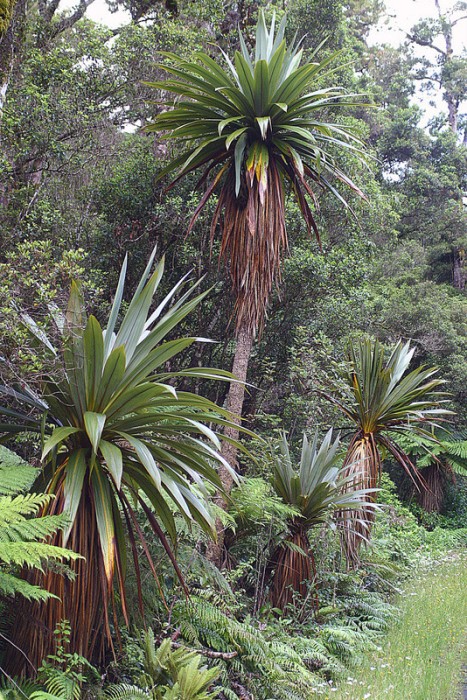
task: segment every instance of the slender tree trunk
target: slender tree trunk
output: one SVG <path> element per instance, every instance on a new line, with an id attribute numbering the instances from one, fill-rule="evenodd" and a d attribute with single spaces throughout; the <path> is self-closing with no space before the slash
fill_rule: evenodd
<path id="1" fill-rule="evenodd" d="M 231 414 L 231 419 L 235 426 L 226 428 L 224 434 L 227 439 L 223 442 L 222 455 L 232 468 L 237 468 L 237 448 L 227 440 L 238 440 L 245 393 L 245 384 L 247 377 L 249 361 L 254 339 L 254 333 L 245 326 L 238 331 L 232 371 L 237 381 L 230 384 L 226 402 L 226 408 Z M 217 541 L 209 544 L 207 552 L 208 558 L 220 568 L 223 562 L 224 526 L 218 517 L 216 523 Z M 232 488 L 233 478 L 226 468 L 220 465 L 219 470 L 219 475 L 225 494 L 228 496 Z M 225 510 L 227 503 L 224 495 L 218 493 L 215 499 L 217 505 Z"/>
<path id="2" fill-rule="evenodd" d="M 444 498 L 444 486 L 446 479 L 446 475 L 440 464 L 433 463 L 426 467 L 420 470 L 421 475 L 426 483 L 426 488 L 416 492 L 416 497 L 419 504 L 426 512 L 440 512 Z"/>
<path id="3" fill-rule="evenodd" d="M 465 290 L 466 282 L 465 255 L 465 250 L 461 248 L 454 251 L 453 256 L 453 285 L 456 289 Z"/>
<path id="4" fill-rule="evenodd" d="M 456 135 L 458 131 L 458 115 L 459 105 L 457 100 L 453 97 L 451 93 L 447 93 L 446 101 L 448 108 L 448 120 L 449 126 L 451 130 Z"/>
<path id="5" fill-rule="evenodd" d="M 247 375 L 249 363 L 254 337 L 253 332 L 242 326 L 237 336 L 236 347 L 232 369 L 232 373 L 238 381 L 231 383 L 229 389 L 226 402 L 226 409 L 231 413 L 231 417 L 236 426 L 240 425 L 245 394 Z M 237 448 L 225 440 L 222 450 L 222 455 L 234 469 L 237 465 Z M 225 491 L 228 495 L 232 487 L 233 481 L 232 477 L 226 469 L 221 466 L 220 471 L 220 477 Z M 238 440 L 239 436 L 239 427 L 225 428 L 225 435 L 227 439 Z"/>

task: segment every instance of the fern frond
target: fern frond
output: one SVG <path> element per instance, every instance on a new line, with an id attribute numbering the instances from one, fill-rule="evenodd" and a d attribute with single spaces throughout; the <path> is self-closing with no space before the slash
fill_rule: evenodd
<path id="1" fill-rule="evenodd" d="M 29 600 L 39 601 L 44 601 L 50 598 L 56 597 L 47 591 L 26 581 L 4 571 L 0 570 L 0 595 L 4 597 L 13 597 L 17 595 L 21 595 Z"/>
<path id="2" fill-rule="evenodd" d="M 247 622 L 241 622 L 226 615 L 209 603 L 201 599 L 191 598 L 188 603 L 179 603 L 173 610 L 183 638 L 192 644 L 223 652 L 236 652 L 235 656 L 227 662 L 233 674 L 242 679 L 242 685 L 257 680 L 261 686 L 261 693 L 256 695 L 259 699 L 273 697 L 277 700 L 308 699 L 313 690 L 319 683 L 317 676 L 309 670 L 300 653 L 290 644 L 285 641 L 270 641 L 261 630 Z"/>
<path id="3" fill-rule="evenodd" d="M 0 499 L 0 524 L 3 525 L 15 522 L 17 520 L 21 521 L 27 516 L 36 514 L 38 510 L 50 501 L 50 497 L 46 494 L 26 494 L 24 495 L 18 495 L 14 497 L 10 496 L 2 496 Z"/>
<path id="4" fill-rule="evenodd" d="M 38 470 L 23 460 L 15 453 L 0 445 L 0 495 L 10 495 L 25 491 L 29 489 L 35 478 L 37 476 Z"/>
<path id="5" fill-rule="evenodd" d="M 57 700 L 79 700 L 81 696 L 81 690 L 79 685 L 75 678 L 59 668 L 55 668 L 49 667 L 47 671 L 47 677 L 45 683 L 47 691 L 53 698 L 57 698 Z M 43 700 L 49 700 L 45 696 Z M 41 700 L 39 697 L 37 700 Z"/>
<path id="6" fill-rule="evenodd" d="M 0 595 L 7 596 L 22 595 L 31 600 L 42 601 L 51 597 L 49 594 L 21 579 L 16 579 L 8 569 L 15 568 L 33 568 L 43 571 L 49 561 L 74 560 L 81 557 L 70 550 L 50 545 L 43 541 L 65 526 L 67 522 L 66 515 L 34 517 L 51 500 L 48 494 L 25 494 L 15 495 L 17 490 L 26 488 L 33 480 L 37 471 L 12 452 L 0 447 Z"/>
<path id="7" fill-rule="evenodd" d="M 122 683 L 108 688 L 105 697 L 109 700 L 148 700 L 151 696 L 144 690 L 134 685 L 124 684 Z"/>
<path id="8" fill-rule="evenodd" d="M 31 519 L 26 516 L 35 515 L 42 506 L 49 502 L 49 496 L 42 494 L 27 494 L 14 497 L 0 497 L 0 542 L 19 541 L 33 541 L 41 539 L 45 539 L 65 526 L 68 520 L 64 514 Z"/>
<path id="9" fill-rule="evenodd" d="M 7 543 L 0 543 L 0 560 L 3 564 L 21 567 L 35 568 L 44 571 L 44 562 L 54 560 L 75 560 L 83 557 L 67 549 L 51 545 L 41 542 L 9 542 Z"/>
<path id="10" fill-rule="evenodd" d="M 16 678 L 12 680 L 8 679 L 5 677 L 0 677 L 0 697 L 3 700 L 25 700 L 25 698 L 30 698 L 34 692 L 36 692 L 40 689 L 37 683 L 28 679 L 20 679 Z"/>

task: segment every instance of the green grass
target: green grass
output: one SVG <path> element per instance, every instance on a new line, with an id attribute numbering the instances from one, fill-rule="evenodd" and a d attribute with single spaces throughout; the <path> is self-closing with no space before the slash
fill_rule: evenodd
<path id="1" fill-rule="evenodd" d="M 326 698 L 337 700 L 454 700 L 461 698 L 462 668 L 467 662 L 467 554 L 453 554 L 408 583 L 404 594 L 398 602 L 401 608 L 401 618 L 381 641 L 381 647 L 368 655 L 361 667 L 353 671 L 347 679 L 340 682 L 338 689 L 329 689 L 325 694 Z"/>

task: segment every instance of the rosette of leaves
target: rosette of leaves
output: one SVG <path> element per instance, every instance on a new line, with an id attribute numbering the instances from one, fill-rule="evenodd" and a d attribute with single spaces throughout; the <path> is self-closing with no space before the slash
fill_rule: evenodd
<path id="1" fill-rule="evenodd" d="M 216 191 L 219 195 L 211 225 L 212 238 L 218 223 L 222 224 L 221 257 L 229 261 L 233 290 L 236 298 L 237 328 L 253 333 L 262 324 L 270 292 L 279 272 L 280 259 L 287 246 L 285 215 L 285 185 L 289 185 L 309 229 L 319 235 L 316 223 L 317 193 L 323 190 L 331 191 L 346 207 L 346 202 L 336 188 L 337 181 L 361 196 L 361 191 L 339 165 L 339 155 L 352 154 L 358 159 L 365 160 L 361 142 L 352 128 L 324 119 L 322 115 L 355 106 L 353 95 L 347 95 L 341 86 L 329 84 L 337 54 L 316 63 L 313 58 L 302 65 L 303 52 L 299 43 L 285 44 L 286 15 L 275 32 L 275 15 L 268 29 L 262 10 L 257 23 L 254 55 L 250 55 L 243 35 L 239 34 L 240 50 L 236 52 L 233 61 L 223 52 L 225 67 L 205 52 L 196 52 L 194 61 L 182 60 L 172 53 L 163 54 L 172 64 L 159 66 L 171 76 L 166 80 L 146 84 L 165 94 L 171 93 L 180 97 L 174 104 L 170 97 L 163 98 L 161 105 L 172 108 L 158 114 L 146 130 L 168 132 L 166 138 L 182 143 L 182 152 L 162 170 L 161 176 L 176 172 L 175 181 L 197 169 L 205 168 L 198 185 L 208 184 L 189 224 L 191 230 L 204 206 Z"/>
<path id="2" fill-rule="evenodd" d="M 107 691 L 105 697 L 109 700 L 139 700 L 139 698 L 150 698 L 154 700 L 213 700 L 220 695 L 212 688 L 220 674 L 220 669 L 216 666 L 209 668 L 199 654 L 180 645 L 173 649 L 171 639 L 164 639 L 156 649 L 154 634 L 150 628 L 144 636 L 142 649 L 143 653 L 142 665 L 144 670 L 137 686 L 121 684 L 110 687 Z"/>
<path id="3" fill-rule="evenodd" d="M 439 390 L 444 381 L 436 377 L 437 368 L 420 366 L 409 372 L 409 366 L 414 354 L 414 349 L 399 340 L 387 359 L 384 347 L 377 341 L 364 338 L 350 344 L 348 355 L 348 368 L 344 377 L 348 389 L 347 394 L 338 396 L 321 392 L 350 420 L 353 430 L 345 460 L 346 474 L 350 479 L 349 484 L 357 488 L 376 488 L 381 471 L 382 450 L 387 451 L 415 482 L 418 488 L 424 488 L 423 479 L 417 472 L 398 437 L 417 435 L 430 439 L 437 420 L 442 420 L 452 412 L 442 407 L 446 400 L 446 394 Z M 362 540 L 362 535 L 369 535 L 373 519 L 373 510 L 365 508 L 363 512 L 347 513 L 346 526 L 343 530 L 343 542 L 349 564 L 356 565 L 359 561 L 358 553 Z M 366 522 L 362 531 L 362 516 Z"/>

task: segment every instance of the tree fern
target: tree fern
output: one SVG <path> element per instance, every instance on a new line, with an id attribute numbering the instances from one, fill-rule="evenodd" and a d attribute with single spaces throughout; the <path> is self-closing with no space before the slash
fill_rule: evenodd
<path id="1" fill-rule="evenodd" d="M 461 432 L 450 432 L 444 431 L 435 431 L 431 437 L 425 437 L 421 435 L 405 435 L 401 441 L 401 445 L 408 454 L 416 456 L 417 460 L 417 467 L 422 469 L 432 464 L 433 462 L 444 463 L 456 473 L 463 476 L 467 476 L 467 436 Z"/>

